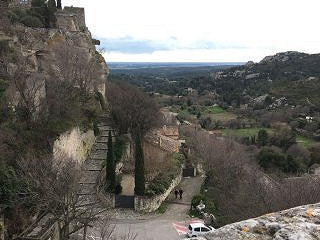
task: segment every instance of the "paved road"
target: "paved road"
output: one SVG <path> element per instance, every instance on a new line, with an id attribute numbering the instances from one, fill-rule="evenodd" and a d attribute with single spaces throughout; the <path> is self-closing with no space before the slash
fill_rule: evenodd
<path id="1" fill-rule="evenodd" d="M 136 235 L 135 240 L 176 240 L 183 239 L 185 236 L 186 228 L 190 221 L 195 221 L 195 219 L 191 219 L 188 214 L 192 197 L 193 196 L 199 193 L 201 185 L 203 181 L 203 177 L 197 177 L 193 178 L 184 178 L 178 188 L 184 189 L 183 200 L 178 199 L 176 200 L 173 193 L 168 197 L 167 202 L 168 206 L 166 212 L 160 215 L 145 215 L 145 219 L 140 218 L 140 220 L 124 217 L 111 220 L 114 227 L 114 236 L 124 240 L 124 235 L 130 232 L 131 235 Z M 100 240 L 99 235 L 96 228 L 91 235 L 95 235 L 97 237 L 89 239 L 96 240 Z"/>
<path id="2" fill-rule="evenodd" d="M 152 217 L 151 219 L 138 221 L 136 220 L 118 221 L 115 231 L 117 235 L 122 234 L 130 229 L 131 232 L 137 234 L 136 240 L 159 240 L 163 239 L 170 240 L 180 239 L 184 238 L 186 229 L 183 229 L 183 226 L 187 226 L 189 221 L 192 220 L 188 215 L 190 207 L 191 200 L 193 196 L 199 193 L 203 178 L 199 177 L 194 178 L 184 178 L 178 188 L 184 189 L 184 192 L 182 200 L 178 199 L 176 200 L 173 193 L 168 197 L 167 202 L 168 206 L 166 211 L 164 214 Z M 179 236 L 178 231 L 181 235 Z"/>

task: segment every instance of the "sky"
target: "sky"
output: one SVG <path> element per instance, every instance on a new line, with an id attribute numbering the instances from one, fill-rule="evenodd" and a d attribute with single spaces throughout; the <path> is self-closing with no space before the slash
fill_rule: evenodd
<path id="1" fill-rule="evenodd" d="M 101 47 L 104 52 L 104 56 L 107 62 L 236 62 L 259 61 L 268 55 L 286 51 L 299 51 L 309 53 L 320 53 L 320 33 L 319 29 L 320 17 L 320 0 L 61 0 L 65 6 L 85 7 L 87 25 L 93 36 L 101 41 Z"/>

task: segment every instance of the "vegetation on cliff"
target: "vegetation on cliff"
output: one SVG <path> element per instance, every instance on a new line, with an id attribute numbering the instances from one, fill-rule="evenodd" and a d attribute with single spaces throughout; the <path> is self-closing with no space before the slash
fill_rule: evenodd
<path id="1" fill-rule="evenodd" d="M 144 155 L 143 154 L 143 139 L 146 134 L 157 122 L 159 118 L 159 109 L 153 99 L 149 97 L 135 87 L 124 83 L 118 83 L 114 84 L 109 84 L 107 90 L 107 98 L 110 105 L 111 115 L 114 123 L 121 134 L 130 133 L 134 142 L 135 150 L 135 193 L 138 195 L 144 195 L 145 191 Z"/>
<path id="2" fill-rule="evenodd" d="M 23 9 L 19 8 L 13 9 L 7 12 L 7 14 L 9 17 L 12 23 L 21 23 L 28 27 L 52 28 L 55 27 L 56 22 L 55 13 L 57 9 L 56 1 L 54 0 L 32 0 L 31 4 L 31 8 Z"/>
<path id="3" fill-rule="evenodd" d="M 70 162 L 68 158 L 63 156 L 53 159 L 52 147 L 54 142 L 59 135 L 75 126 L 79 126 L 84 130 L 92 128 L 102 110 L 99 100 L 96 95 L 97 85 L 101 83 L 101 72 L 102 64 L 84 50 L 66 42 L 57 42 L 49 48 L 40 50 L 43 54 L 41 59 L 36 55 L 25 55 L 23 51 L 28 52 L 28 46 L 49 46 L 44 43 L 48 40 L 40 28 L 31 29 L 31 38 L 36 35 L 32 40 L 25 42 L 19 34 L 15 44 L 11 39 L 12 35 L 22 27 L 18 25 L 18 30 L 8 21 L 6 26 L 2 25 L 0 30 L 7 34 L 0 42 L 0 162 L 1 169 L 0 174 L 0 211 L 5 214 L 7 226 L 7 236 L 10 240 L 14 234 L 18 234 L 30 223 L 31 217 L 51 211 L 56 219 L 60 218 L 62 212 L 66 213 L 61 232 L 65 237 L 71 233 L 66 229 L 72 220 L 71 216 L 83 219 L 87 217 L 78 209 L 79 201 L 76 193 L 80 175 L 71 173 L 69 169 L 79 170 L 78 166 L 71 167 L 61 163 L 61 168 L 57 169 L 58 160 Z M 0 21 L 7 22 L 7 16 L 1 14 Z M 69 196 L 70 202 L 63 202 Z M 63 208 L 74 212 L 64 212 Z M 37 39 L 38 35 L 43 37 Z M 73 206 L 65 204 L 74 204 Z M 90 40 L 88 44 L 92 44 Z"/>

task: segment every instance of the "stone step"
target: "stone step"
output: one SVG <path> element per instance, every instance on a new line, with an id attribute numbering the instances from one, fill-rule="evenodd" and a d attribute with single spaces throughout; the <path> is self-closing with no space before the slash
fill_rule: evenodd
<path id="1" fill-rule="evenodd" d="M 103 160 L 95 158 L 89 157 L 86 161 L 84 165 L 83 164 L 83 168 L 85 166 L 101 166 L 103 162 L 104 158 Z"/>
<path id="2" fill-rule="evenodd" d="M 82 171 L 82 175 L 80 179 L 80 184 L 82 183 L 91 184 L 96 183 L 97 177 L 98 177 L 98 173 L 97 172 L 87 171 Z"/>
<path id="3" fill-rule="evenodd" d="M 106 157 L 107 153 L 107 150 L 103 150 L 95 149 L 97 150 L 93 149 L 90 155 L 90 156 L 99 155 L 105 155 Z"/>
<path id="4" fill-rule="evenodd" d="M 92 159 L 97 159 L 102 160 L 106 159 L 107 155 L 108 154 L 91 154 L 90 157 Z"/>
<path id="5" fill-rule="evenodd" d="M 108 136 L 100 136 L 97 138 L 97 142 L 103 142 L 108 143 Z"/>
<path id="6" fill-rule="evenodd" d="M 93 172 L 97 171 L 97 172 L 101 171 L 102 167 L 101 169 L 101 164 L 89 164 L 91 165 L 87 165 L 83 166 L 82 170 L 85 171 L 89 171 Z"/>
<path id="7" fill-rule="evenodd" d="M 111 126 L 106 124 L 107 125 L 99 125 L 98 123 L 98 127 L 100 131 L 109 131 L 114 132 L 113 126 L 112 128 Z"/>
<path id="8" fill-rule="evenodd" d="M 109 132 L 107 131 L 104 131 L 100 132 L 100 133 L 98 137 L 108 137 L 109 136 Z M 111 135 L 113 139 L 118 135 L 116 133 L 112 133 Z"/>
<path id="9" fill-rule="evenodd" d="M 96 184 L 86 184 L 82 183 L 84 184 L 80 184 L 80 192 L 79 190 L 78 195 L 84 195 L 95 194 L 96 192 L 96 187 L 95 189 Z"/>
<path id="10" fill-rule="evenodd" d="M 96 142 L 93 147 L 93 151 L 98 150 L 107 150 L 107 147 L 108 149 L 107 143 L 100 143 Z"/>

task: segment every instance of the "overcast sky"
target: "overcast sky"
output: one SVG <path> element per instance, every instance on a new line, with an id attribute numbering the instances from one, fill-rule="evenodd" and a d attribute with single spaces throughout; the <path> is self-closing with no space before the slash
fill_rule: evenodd
<path id="1" fill-rule="evenodd" d="M 320 17 L 320 0 L 62 0 L 65 6 L 74 6 L 85 7 L 87 24 L 93 36 L 101 40 L 101 45 L 105 50 L 105 57 L 107 62 L 115 61 L 132 62 L 142 61 L 167 62 L 244 62 L 249 60 L 260 61 L 264 56 L 283 51 L 295 50 L 310 53 L 320 53 L 320 33 L 319 29 Z"/>

